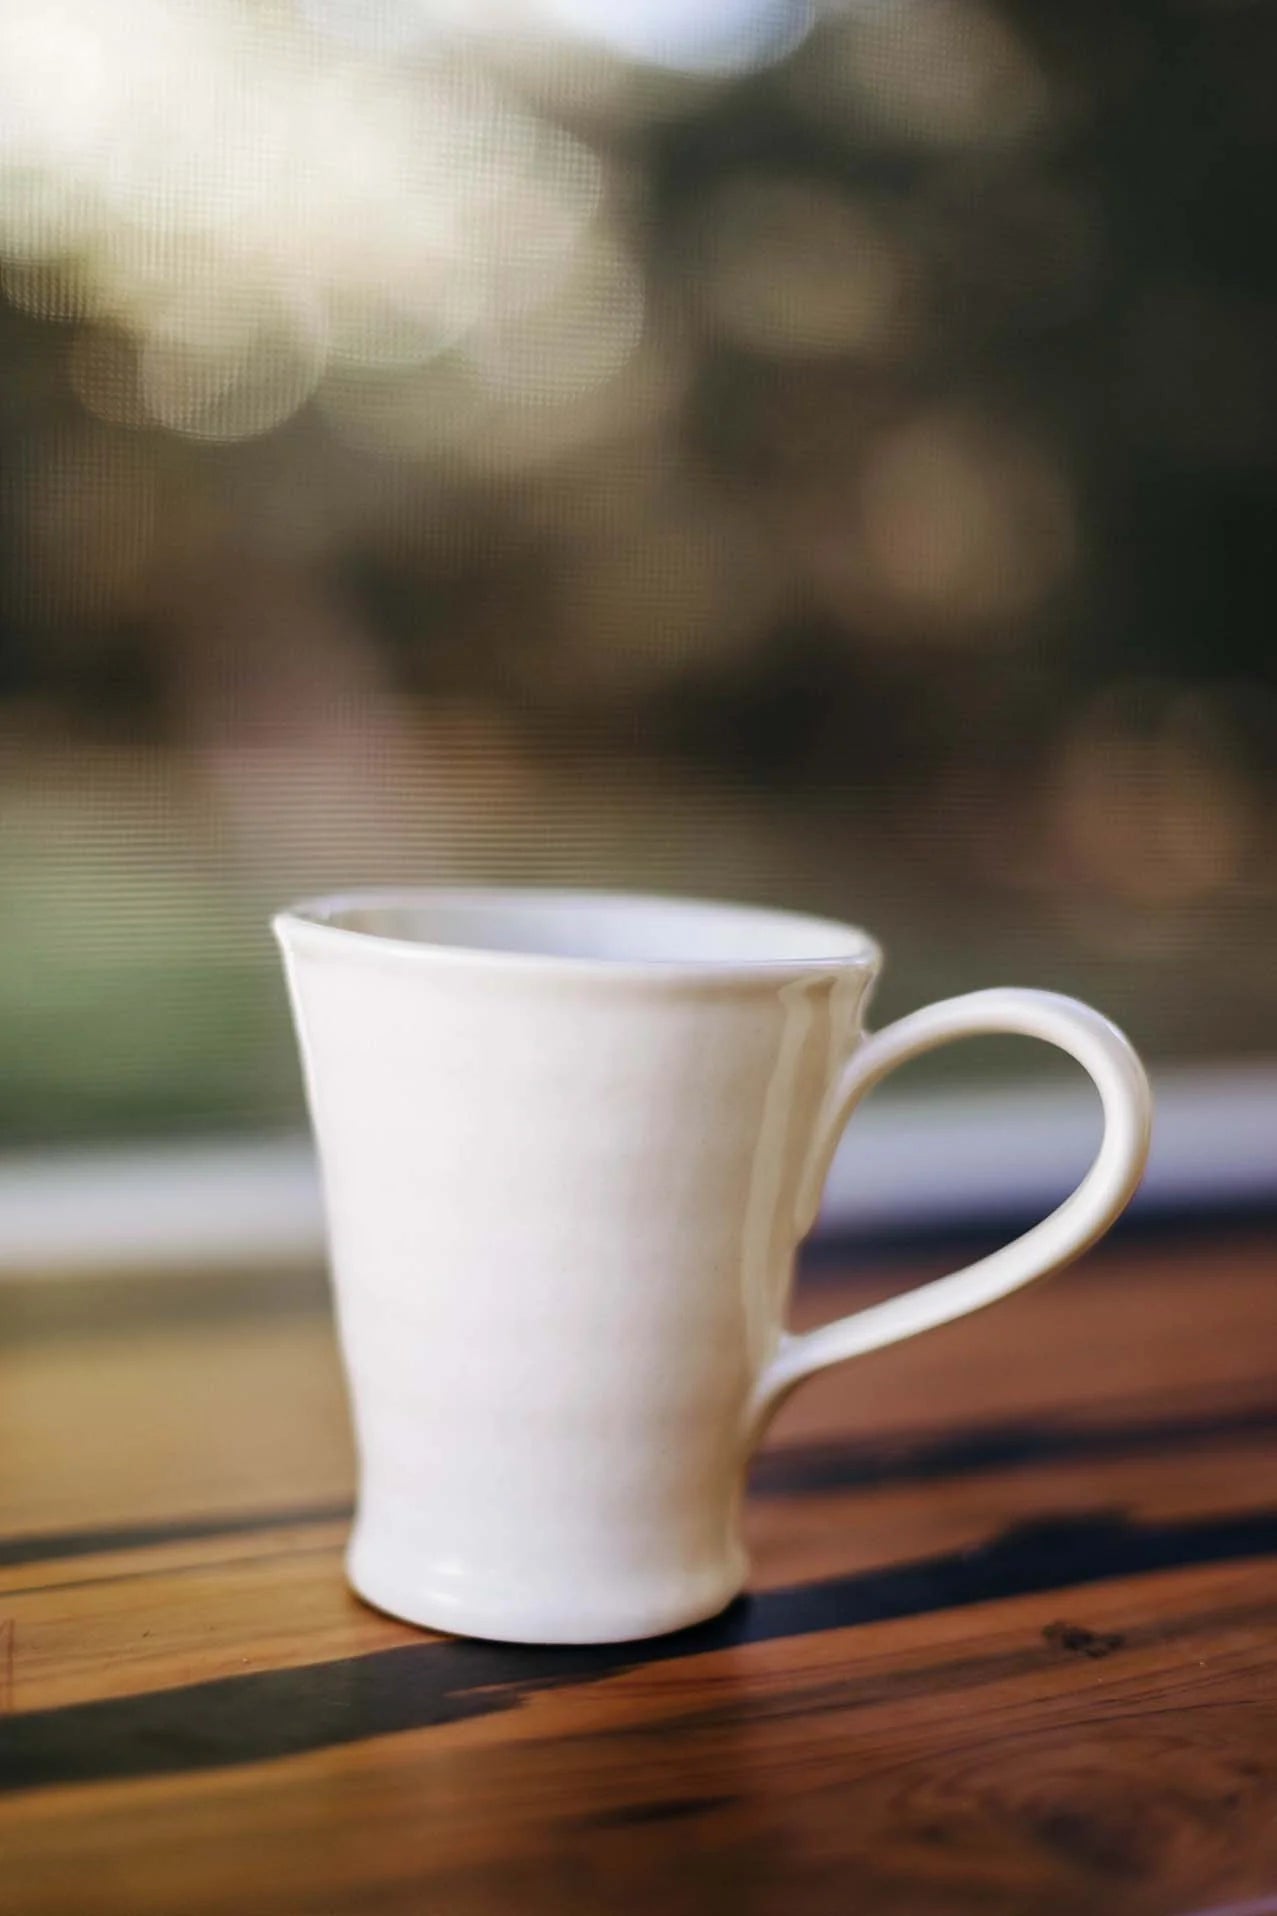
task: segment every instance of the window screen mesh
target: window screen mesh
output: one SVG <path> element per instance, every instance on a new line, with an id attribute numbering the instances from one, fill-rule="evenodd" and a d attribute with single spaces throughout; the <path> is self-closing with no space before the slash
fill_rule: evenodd
<path id="1" fill-rule="evenodd" d="M 340 884 L 493 878 L 635 885 L 789 903 L 868 922 L 890 948 L 880 1013 L 980 983 L 1046 983 L 1092 996 L 1158 1058 L 1274 1048 L 1274 663 L 1277 261 L 1262 218 L 1277 186 L 1270 103 L 1277 30 L 1268 8 L 871 0 L 828 8 L 698 0 L 453 0 L 7 0 L 0 19 L 0 1139 L 9 1143 L 287 1125 L 300 1097 L 265 916 L 288 897 Z"/>

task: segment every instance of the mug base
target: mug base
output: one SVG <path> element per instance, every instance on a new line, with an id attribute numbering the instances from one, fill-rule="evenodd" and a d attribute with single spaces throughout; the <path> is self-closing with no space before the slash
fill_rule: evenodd
<path id="1" fill-rule="evenodd" d="M 740 1595 L 746 1577 L 743 1563 L 713 1577 L 692 1579 L 678 1595 L 645 1603 L 631 1599 L 623 1606 L 594 1607 L 573 1602 L 550 1607 L 479 1603 L 458 1592 L 432 1588 L 428 1582 L 396 1574 L 395 1568 L 356 1542 L 347 1555 L 347 1578 L 356 1595 L 375 1609 L 423 1629 L 484 1640 L 529 1645 L 584 1645 L 635 1641 L 667 1634 L 704 1622 L 725 1610 Z"/>

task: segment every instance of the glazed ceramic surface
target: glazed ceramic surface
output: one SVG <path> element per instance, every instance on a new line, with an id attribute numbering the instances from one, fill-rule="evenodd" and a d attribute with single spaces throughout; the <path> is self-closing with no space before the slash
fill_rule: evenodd
<path id="1" fill-rule="evenodd" d="M 348 1574 L 369 1602 L 420 1625 L 513 1641 L 586 1642 L 652 1635 L 709 1616 L 733 1599 L 747 1576 L 738 1523 L 746 1461 L 777 1404 L 805 1375 L 990 1304 L 1078 1255 L 1108 1227 L 1134 1190 L 1146 1157 L 1151 1105 L 1144 1073 L 1124 1037 L 1095 1011 L 1048 992 L 997 988 L 934 1005 L 869 1036 L 863 1018 L 881 957 L 868 936 L 840 924 L 784 913 L 670 900 L 563 892 L 354 893 L 301 905 L 278 918 L 324 1180 L 339 1321 L 362 1469 Z M 897 1065 L 952 1038 L 993 1031 L 1035 1035 L 1073 1055 L 1096 1080 L 1106 1120 L 1099 1156 L 1074 1195 L 1026 1236 L 959 1273 L 801 1336 L 785 1330 L 794 1250 L 813 1222 L 833 1149 L 859 1099 Z"/>

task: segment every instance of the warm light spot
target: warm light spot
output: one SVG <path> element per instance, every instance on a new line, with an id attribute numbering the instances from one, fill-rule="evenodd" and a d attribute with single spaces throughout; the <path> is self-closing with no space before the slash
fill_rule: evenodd
<path id="1" fill-rule="evenodd" d="M 580 249 L 549 298 L 528 309 L 519 310 L 476 328 L 462 348 L 465 358 L 481 385 L 498 394 L 516 397 L 531 407 L 554 403 L 597 388 L 618 374 L 636 349 L 643 330 L 643 288 L 638 271 L 619 245 L 600 239 Z"/>
<path id="2" fill-rule="evenodd" d="M 1071 729 L 1062 749 L 1054 786 L 1053 833 L 1071 880 L 1135 905 L 1161 909 L 1185 904 L 1219 891 L 1237 877 L 1251 842 L 1253 822 L 1245 781 L 1238 772 L 1236 747 L 1207 695 L 1171 684 L 1121 685 L 1100 696 Z"/>
<path id="3" fill-rule="evenodd" d="M 700 240 L 697 278 L 705 305 L 723 334 L 762 353 L 802 356 L 830 354 L 879 355 L 901 344 L 901 303 L 909 269 L 904 251 L 872 213 L 847 195 L 812 179 L 748 176 L 730 180 L 713 195 L 696 224 Z"/>
<path id="4" fill-rule="evenodd" d="M 867 461 L 860 487 L 860 535 L 867 588 L 892 603 L 919 632 L 940 638 L 972 625 L 1023 616 L 1056 587 L 1072 567 L 1075 543 L 1072 501 L 1063 472 L 1042 446 L 977 419 L 941 412 L 919 416 L 883 439 Z"/>
<path id="5" fill-rule="evenodd" d="M 460 58 L 444 44 L 410 60 L 364 58 L 300 16 L 238 0 L 120 0 L 106 29 L 98 0 L 9 0 L 0 25 L 0 246 L 10 298 L 38 316 L 103 321 L 131 340 L 140 375 L 129 398 L 124 355 L 95 335 L 72 355 L 72 383 L 104 418 L 146 418 L 183 434 L 231 440 L 265 432 L 294 414 L 326 374 L 420 368 L 473 338 L 470 358 L 449 360 L 452 375 L 534 408 L 606 382 L 628 358 L 642 328 L 642 292 L 603 206 L 604 169 L 597 153 L 530 105 L 483 57 Z M 384 26 L 430 25 L 431 5 L 403 0 L 364 10 Z M 348 402 L 364 388 L 347 380 Z"/>
<path id="6" fill-rule="evenodd" d="M 799 59 L 791 82 L 798 102 L 816 114 L 842 123 L 849 113 L 899 141 L 924 147 L 991 147 L 1016 142 L 1038 132 L 1052 116 L 1053 103 L 1046 75 L 1004 17 L 978 0 L 891 0 L 890 4 L 857 8 L 831 20 L 810 42 Z"/>

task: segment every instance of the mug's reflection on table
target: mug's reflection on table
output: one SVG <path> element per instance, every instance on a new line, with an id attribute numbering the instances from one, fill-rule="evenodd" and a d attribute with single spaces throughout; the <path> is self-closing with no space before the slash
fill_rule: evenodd
<path id="1" fill-rule="evenodd" d="M 0 1910 L 118 1916 L 371 1912 L 863 1912 L 1169 1916 L 1277 1896 L 1277 1291 L 1273 1231 L 1114 1243 L 1065 1276 L 988 1314 L 821 1378 L 785 1410 L 756 1469 L 750 1516 L 755 1594 L 711 1625 L 648 1644 L 533 1650 L 431 1638 L 362 1607 L 343 1586 L 341 1554 L 353 1470 L 323 1292 L 309 1279 L 0 1288 Z M 954 1264 L 951 1250 L 874 1281 L 823 1260 L 798 1300 L 808 1324 Z"/>

